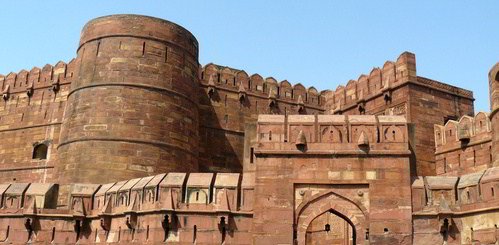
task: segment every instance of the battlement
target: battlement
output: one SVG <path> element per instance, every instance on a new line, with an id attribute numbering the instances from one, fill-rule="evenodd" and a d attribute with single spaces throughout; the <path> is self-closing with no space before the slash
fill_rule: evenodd
<path id="1" fill-rule="evenodd" d="M 498 207 L 499 203 L 499 197 L 497 194 L 499 182 L 499 168 L 495 167 L 484 170 L 463 175 L 459 177 L 449 176 L 434 176 L 418 177 L 414 179 L 412 184 L 413 202 L 413 211 L 417 214 L 451 214 L 462 215 L 468 212 L 476 212 L 476 210 L 482 210 L 492 207 Z"/>
<path id="2" fill-rule="evenodd" d="M 330 115 L 259 115 L 257 129 L 257 137 L 260 151 L 281 151 L 285 153 L 295 152 L 299 153 L 303 151 L 318 151 L 342 153 L 360 153 L 364 151 L 372 153 L 391 152 L 389 151 L 402 153 L 408 151 L 408 138 L 407 123 L 405 117 L 401 116 L 392 116 Z"/>
<path id="3" fill-rule="evenodd" d="M 463 145 L 471 145 L 485 142 L 491 140 L 491 122 L 487 113 L 483 112 L 479 112 L 474 117 L 466 116 L 461 117 L 458 121 L 452 120 L 448 120 L 445 125 L 434 125 L 436 149 L 436 154 L 461 148 Z"/>
<path id="4" fill-rule="evenodd" d="M 55 211 L 59 196 L 59 185 L 48 183 L 13 183 L 0 185 L 0 199 L 2 208 L 0 216 L 23 209 L 23 213 L 38 214 L 49 214 L 53 213 L 83 216 L 116 215 L 133 212 L 144 212 L 158 210 L 170 211 L 181 210 L 186 212 L 193 211 L 201 211 L 210 213 L 251 212 L 254 186 L 254 174 L 222 173 L 215 174 L 211 173 L 168 173 L 100 185 L 96 184 L 70 184 L 70 201 Z"/>
<path id="5" fill-rule="evenodd" d="M 200 80 L 202 85 L 207 87 L 211 86 L 215 88 L 237 93 L 244 94 L 277 101 L 282 101 L 299 105 L 318 108 L 322 107 L 324 103 L 324 94 L 329 90 L 319 91 L 313 87 L 306 88 L 300 83 L 293 85 L 286 80 L 279 82 L 273 77 L 264 78 L 258 74 L 254 74 L 250 76 L 243 70 L 226 67 L 210 63 L 201 68 L 200 73 Z"/>
<path id="6" fill-rule="evenodd" d="M 54 65 L 47 64 L 43 68 L 33 67 L 30 71 L 22 70 L 17 73 L 12 72 L 6 75 L 0 75 L 0 86 L 4 99 L 9 99 L 10 95 L 18 93 L 26 93 L 30 96 L 34 90 L 41 89 L 50 88 L 57 91 L 59 86 L 70 83 L 71 81 L 76 75 L 77 70 L 76 65 L 77 60 L 73 59 L 68 63 L 61 61 Z"/>
<path id="7" fill-rule="evenodd" d="M 58 184 L 44 183 L 13 183 L 0 185 L 0 242 L 8 241 L 18 245 L 27 241 L 50 242 L 59 244 L 76 243 L 86 244 L 132 242 L 156 243 L 163 242 L 181 242 L 192 241 L 200 229 L 198 240 L 207 241 L 211 244 L 215 241 L 246 241 L 251 238 L 250 228 L 253 211 L 255 177 L 253 173 L 240 174 L 236 173 L 165 173 L 157 175 L 104 184 L 70 184 L 69 199 L 60 195 Z M 68 201 L 62 205 L 57 206 L 61 200 Z M 231 237 L 225 235 L 230 231 Z"/>
<path id="8" fill-rule="evenodd" d="M 437 175 L 449 175 L 458 176 L 484 170 L 492 166 L 492 125 L 488 114 L 484 112 L 479 112 L 474 117 L 468 116 L 461 117 L 458 121 L 452 120 L 447 121 L 445 125 L 434 125 L 434 132 L 436 151 L 435 150 L 436 168 Z"/>
<path id="9" fill-rule="evenodd" d="M 368 75 L 364 74 L 360 75 L 357 80 L 350 80 L 345 86 L 341 85 L 337 87 L 335 91 L 332 91 L 326 95 L 326 109 L 331 115 L 338 111 L 341 111 L 370 99 L 372 97 L 380 96 L 384 93 L 389 93 L 390 90 L 410 80 L 416 81 L 416 62 L 415 55 L 408 52 L 404 52 L 399 56 L 395 62 L 391 61 L 386 61 L 382 68 L 374 67 Z"/>
<path id="10" fill-rule="evenodd" d="M 350 80 L 345 86 L 341 85 L 334 90 L 325 94 L 325 108 L 328 114 L 332 114 L 349 109 L 356 106 L 365 107 L 365 102 L 377 97 L 382 96 L 387 100 L 391 99 L 393 90 L 409 82 L 441 91 L 458 96 L 473 99 L 473 92 L 426 78 L 417 76 L 416 69 L 416 58 L 414 54 L 409 52 L 404 52 L 398 57 L 396 61 L 386 61 L 382 68 L 374 67 L 368 75 L 364 74 L 360 75 L 356 80 Z"/>

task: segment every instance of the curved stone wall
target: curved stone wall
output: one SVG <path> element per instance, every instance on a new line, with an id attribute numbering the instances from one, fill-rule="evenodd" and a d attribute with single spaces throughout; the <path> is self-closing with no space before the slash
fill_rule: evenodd
<path id="1" fill-rule="evenodd" d="M 198 107 L 196 94 L 198 87 L 198 44 L 194 36 L 183 28 L 173 23 L 152 17 L 132 15 L 115 15 L 93 19 L 83 29 L 78 50 L 79 70 L 78 76 L 74 81 L 68 96 L 68 105 L 65 112 L 59 147 L 60 159 L 58 166 L 61 182 L 87 182 L 100 183 L 144 176 L 160 172 L 183 171 L 189 172 L 198 170 Z"/>

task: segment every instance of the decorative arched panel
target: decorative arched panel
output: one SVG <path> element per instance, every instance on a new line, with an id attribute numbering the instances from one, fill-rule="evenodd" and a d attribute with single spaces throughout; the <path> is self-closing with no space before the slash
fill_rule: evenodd
<path id="1" fill-rule="evenodd" d="M 332 125 L 327 127 L 322 128 L 321 133 L 321 142 L 324 143 L 342 143 L 343 141 L 343 134 L 341 130 L 340 130 L 335 126 Z"/>
<path id="2" fill-rule="evenodd" d="M 403 131 L 398 127 L 394 125 L 392 125 L 384 130 L 383 134 L 384 140 L 384 142 L 405 142 L 405 137 Z"/>

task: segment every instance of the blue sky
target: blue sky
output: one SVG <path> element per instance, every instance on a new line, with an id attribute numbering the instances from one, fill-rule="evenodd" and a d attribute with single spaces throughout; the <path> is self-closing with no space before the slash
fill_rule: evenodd
<path id="1" fill-rule="evenodd" d="M 212 62 L 246 70 L 249 74 L 258 73 L 265 77 L 272 76 L 280 81 L 286 79 L 293 83 L 300 82 L 306 86 L 313 86 L 320 90 L 333 89 L 349 80 L 358 78 L 361 73 L 369 73 L 374 66 L 382 66 L 385 60 L 394 60 L 405 50 L 416 54 L 418 75 L 438 80 L 475 91 L 476 111 L 489 110 L 487 73 L 499 59 L 499 1 L 296 1 L 257 0 L 247 1 L 153 1 L 123 0 L 107 1 L 99 0 L 71 1 L 29 1 L 15 0 L 2 3 L 0 18 L 0 74 L 55 63 L 60 60 L 67 61 L 74 58 L 81 28 L 90 19 L 104 15 L 122 13 L 143 14 L 163 18 L 178 23 L 191 31 L 197 38 L 200 44 L 200 64 Z"/>

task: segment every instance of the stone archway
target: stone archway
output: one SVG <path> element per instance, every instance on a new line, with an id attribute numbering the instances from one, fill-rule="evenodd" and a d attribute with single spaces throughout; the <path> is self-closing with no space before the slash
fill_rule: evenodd
<path id="1" fill-rule="evenodd" d="M 306 245 L 350 245 L 355 243 L 357 236 L 354 226 L 347 217 L 343 217 L 343 215 L 339 213 L 334 210 L 330 210 L 316 217 L 309 225 L 306 232 Z"/>
<path id="2" fill-rule="evenodd" d="M 365 244 L 362 234 L 366 231 L 368 222 L 367 217 L 368 217 L 367 210 L 362 205 L 332 191 L 325 191 L 311 197 L 306 201 L 299 205 L 296 211 L 296 217 L 295 221 L 297 236 L 297 245 L 305 245 L 307 233 L 312 222 L 317 219 L 322 215 L 328 212 L 332 212 L 344 219 L 352 227 L 352 233 L 355 234 L 355 238 L 354 244 Z"/>

